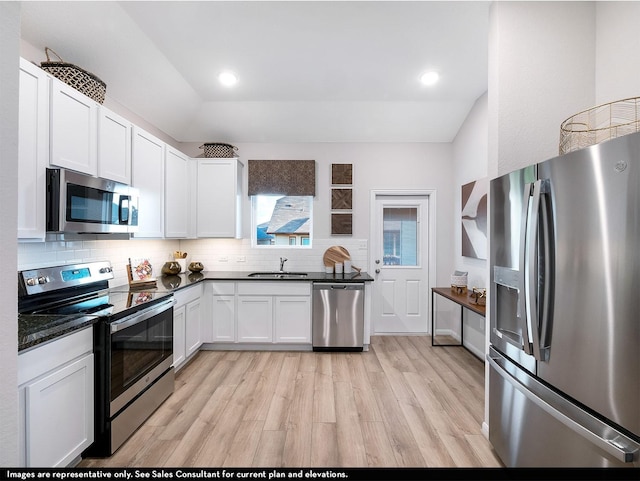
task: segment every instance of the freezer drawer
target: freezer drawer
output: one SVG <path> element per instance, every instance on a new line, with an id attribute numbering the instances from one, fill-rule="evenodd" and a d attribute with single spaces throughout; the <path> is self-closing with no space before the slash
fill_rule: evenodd
<path id="1" fill-rule="evenodd" d="M 490 363 L 489 384 L 489 439 L 507 467 L 639 467 L 639 444 L 611 426 L 603 422 L 548 388 L 492 348 L 486 360 Z"/>
<path id="2" fill-rule="evenodd" d="M 335 351 L 339 350 L 350 351 L 362 351 L 364 334 L 364 283 L 313 283 L 312 333 L 313 351 Z"/>

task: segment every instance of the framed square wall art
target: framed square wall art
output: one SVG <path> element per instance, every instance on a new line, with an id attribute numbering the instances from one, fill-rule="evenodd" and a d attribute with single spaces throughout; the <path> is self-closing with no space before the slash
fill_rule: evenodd
<path id="1" fill-rule="evenodd" d="M 352 190 L 347 188 L 348 189 L 340 188 L 333 188 L 331 192 L 331 210 L 348 210 L 352 209 Z"/>
<path id="2" fill-rule="evenodd" d="M 487 206 L 488 190 L 489 182 L 487 177 L 467 184 L 464 184 L 461 189 L 462 193 L 461 212 L 462 232 L 462 256 L 481 259 L 487 259 Z"/>
<path id="3" fill-rule="evenodd" d="M 347 213 L 341 214 L 331 213 L 331 235 L 352 235 L 352 213 Z"/>
<path id="4" fill-rule="evenodd" d="M 352 185 L 353 181 L 353 164 L 332 164 L 332 170 L 331 175 L 333 185 Z"/>

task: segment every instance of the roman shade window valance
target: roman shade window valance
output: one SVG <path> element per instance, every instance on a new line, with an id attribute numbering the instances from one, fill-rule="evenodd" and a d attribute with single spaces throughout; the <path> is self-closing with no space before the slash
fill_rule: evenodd
<path id="1" fill-rule="evenodd" d="M 315 160 L 248 160 L 248 196 L 259 195 L 276 194 L 290 196 L 315 196 Z"/>

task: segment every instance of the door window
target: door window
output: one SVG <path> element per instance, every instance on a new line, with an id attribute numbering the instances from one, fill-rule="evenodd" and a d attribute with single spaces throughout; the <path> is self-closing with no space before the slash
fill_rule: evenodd
<path id="1" fill-rule="evenodd" d="M 418 209 L 415 207 L 384 207 L 383 212 L 383 264 L 386 266 L 418 266 L 419 245 L 418 232 Z"/>

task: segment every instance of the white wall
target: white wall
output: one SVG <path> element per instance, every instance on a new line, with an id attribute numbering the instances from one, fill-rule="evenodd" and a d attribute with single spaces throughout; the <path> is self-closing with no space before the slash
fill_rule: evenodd
<path id="1" fill-rule="evenodd" d="M 486 259 L 478 259 L 462 256 L 462 237 L 460 216 L 461 210 L 461 186 L 473 181 L 488 178 L 488 94 L 484 93 L 475 103 L 453 142 L 453 174 L 454 210 L 454 270 L 468 271 L 468 288 L 477 287 L 487 287 L 489 278 Z M 485 353 L 485 318 L 467 310 L 464 310 L 464 345 L 482 359 Z M 451 313 L 451 319 L 457 319 L 460 315 L 458 309 Z"/>
<path id="2" fill-rule="evenodd" d="M 17 241 L 17 184 L 19 64 L 18 60 L 20 25 L 20 4 L 16 2 L 0 2 L 0 86 L 0 169 L 3 173 L 0 177 L 0 204 L 3 208 L 2 225 L 0 232 L 0 242 L 3 258 L 2 264 L 5 273 L 9 274 L 17 271 L 15 254 Z M 0 466 L 18 466 L 18 443 L 17 354 L 17 284 L 13 275 L 5 275 L 0 278 L 0 351 L 0 432 Z"/>
<path id="3" fill-rule="evenodd" d="M 502 174 L 558 155 L 559 130 L 561 122 L 595 102 L 595 56 L 596 2 L 500 2 L 492 3 L 490 23 L 489 74 L 489 127 L 490 131 L 489 160 L 492 170 L 490 174 Z M 616 49 L 609 51 L 610 55 L 617 56 Z"/>
<path id="4" fill-rule="evenodd" d="M 196 253 L 207 269 L 218 270 L 250 270 L 255 263 L 268 270 L 278 267 L 278 258 L 283 254 L 289 259 L 288 266 L 292 269 L 311 269 L 317 271 L 322 269 L 322 256 L 325 250 L 332 245 L 342 245 L 349 250 L 355 264 L 371 272 L 368 250 L 370 203 L 370 191 L 376 189 L 433 189 L 437 191 L 437 273 L 435 282 L 445 286 L 449 284 L 453 255 L 451 240 L 453 232 L 452 144 L 434 144 L 305 143 L 287 144 L 237 143 L 240 160 L 259 159 L 312 159 L 316 161 L 316 195 L 313 206 L 314 248 L 309 250 L 267 250 L 250 248 L 250 201 L 247 195 L 243 205 L 243 235 L 247 240 L 203 240 L 183 242 L 186 251 Z M 353 236 L 331 236 L 330 229 L 331 163 L 353 163 Z M 197 144 L 183 144 L 182 150 L 190 156 L 199 156 L 202 152 Z M 247 262 L 239 263 L 235 260 L 237 255 L 246 256 Z M 243 172 L 245 188 L 247 181 L 247 168 Z M 219 262 L 220 257 L 228 257 L 228 262 Z"/>
<path id="5" fill-rule="evenodd" d="M 637 60 L 640 49 L 640 35 L 638 35 L 638 27 L 640 20 L 640 2 L 635 1 L 623 2 L 597 2 L 596 49 L 596 88 L 595 103 L 600 104 L 628 98 L 640 96 L 640 64 Z M 584 105 L 585 110 L 593 105 Z"/>

